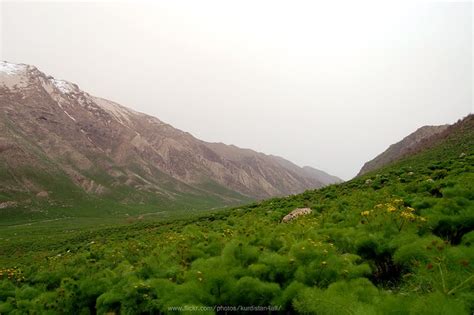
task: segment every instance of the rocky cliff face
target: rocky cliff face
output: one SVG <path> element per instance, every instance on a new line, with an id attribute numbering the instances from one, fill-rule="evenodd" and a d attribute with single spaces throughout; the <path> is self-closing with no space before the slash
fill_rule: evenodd
<path id="1" fill-rule="evenodd" d="M 425 126 L 420 128 L 397 143 L 393 144 L 385 151 L 370 161 L 366 162 L 359 172 L 357 176 L 359 176 L 371 171 L 378 169 L 395 161 L 401 158 L 407 154 L 416 150 L 417 147 L 428 139 L 447 130 L 450 125 L 442 125 L 440 126 Z"/>
<path id="2" fill-rule="evenodd" d="M 32 66 L 0 62 L 0 194 L 5 194 L 3 200 L 19 192 L 28 197 L 48 190 L 52 196 L 60 194 L 54 190 L 66 182 L 87 194 L 120 196 L 121 201 L 143 201 L 144 195 L 156 195 L 170 200 L 178 199 L 184 194 L 212 196 L 228 203 L 296 193 L 312 188 L 317 188 L 340 180 L 336 178 L 320 177 L 280 158 L 285 164 L 270 156 L 250 150 L 222 144 L 204 142 L 151 116 L 131 110 L 116 103 L 90 95 L 80 89 L 77 85 L 48 76 Z"/>

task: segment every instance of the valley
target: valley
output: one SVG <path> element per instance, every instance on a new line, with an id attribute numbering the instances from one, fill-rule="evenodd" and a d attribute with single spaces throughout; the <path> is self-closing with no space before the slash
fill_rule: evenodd
<path id="1" fill-rule="evenodd" d="M 474 315 L 474 186 L 473 1 L 142 1 L 0 1 L 0 315 L 117 315 L 230 314 L 393 315 Z"/>
<path id="2" fill-rule="evenodd" d="M 400 158 L 347 182 L 282 198 L 275 198 L 227 209 L 189 213 L 180 217 L 146 218 L 138 222 L 121 223 L 98 220 L 93 228 L 89 219 L 48 221 L 29 226 L 19 225 L 1 229 L 2 245 L 0 255 L 1 274 L 0 287 L 0 313 L 63 313 L 94 314 L 180 313 L 200 307 L 202 313 L 215 313 L 215 306 L 246 306 L 274 307 L 282 313 L 351 314 L 470 314 L 474 308 L 474 250 L 474 118 L 470 115 Z M 313 211 L 283 224 L 282 218 L 296 208 L 309 208 Z"/>

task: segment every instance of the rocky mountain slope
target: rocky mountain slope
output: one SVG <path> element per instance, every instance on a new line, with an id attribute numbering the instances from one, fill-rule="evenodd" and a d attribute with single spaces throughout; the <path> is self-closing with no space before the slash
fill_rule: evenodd
<path id="1" fill-rule="evenodd" d="M 399 142 L 392 145 L 386 150 L 373 159 L 365 163 L 359 172 L 357 176 L 359 176 L 375 170 L 387 165 L 399 159 L 416 150 L 419 145 L 428 139 L 436 135 L 441 133 L 447 129 L 449 125 L 442 125 L 440 126 L 423 126 L 412 133 Z"/>
<path id="2" fill-rule="evenodd" d="M 293 194 L 312 188 L 318 188 L 341 180 L 301 168 L 285 160 L 253 151 L 223 144 L 204 142 L 151 116 L 131 110 L 114 102 L 93 96 L 81 90 L 77 85 L 48 76 L 33 66 L 0 62 L 0 202 L 8 202 L 13 198 L 26 200 L 42 198 L 51 199 L 78 194 L 82 196 L 105 196 L 125 204 L 147 203 L 151 200 L 168 204 L 184 200 L 189 204 L 195 204 L 197 200 L 212 200 L 211 204 L 221 205 L 256 199 Z"/>

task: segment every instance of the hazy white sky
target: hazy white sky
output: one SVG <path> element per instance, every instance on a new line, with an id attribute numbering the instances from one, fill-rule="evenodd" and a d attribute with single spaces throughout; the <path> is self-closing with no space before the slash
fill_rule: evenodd
<path id="1" fill-rule="evenodd" d="M 206 141 L 222 142 L 282 156 L 300 165 L 310 165 L 347 179 L 355 175 L 363 164 L 422 125 L 451 123 L 473 111 L 473 5 L 469 2 L 394 2 L 213 1 L 193 1 L 119 2 L 45 2 L 3 1 L 0 5 L 0 59 L 34 65 L 47 74 L 76 83 L 89 93 L 116 101 L 126 106 L 155 116 Z"/>

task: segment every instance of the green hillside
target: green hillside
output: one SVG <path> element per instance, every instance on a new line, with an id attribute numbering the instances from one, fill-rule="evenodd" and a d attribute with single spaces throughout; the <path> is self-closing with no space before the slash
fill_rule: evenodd
<path id="1" fill-rule="evenodd" d="M 114 187 L 102 193 L 89 193 L 75 183 L 71 179 L 61 168 L 60 164 L 56 161 L 50 159 L 36 151 L 28 160 L 31 165 L 24 163 L 14 166 L 9 163 L 5 153 L 0 156 L 0 226 L 9 226 L 19 224 L 26 224 L 44 220 L 61 220 L 67 218 L 72 218 L 84 221 L 83 218 L 96 219 L 105 219 L 117 222 L 123 222 L 131 217 L 139 217 L 143 215 L 153 214 L 157 216 L 166 216 L 189 212 L 250 202 L 254 199 L 240 194 L 212 181 L 201 185 L 190 186 L 167 175 L 157 169 L 153 169 L 153 178 L 161 184 L 160 192 L 143 190 L 122 184 L 117 184 L 114 178 L 99 168 L 93 169 L 86 174 L 88 178 L 92 179 L 96 187 Z M 31 191 L 28 186 L 40 187 L 44 192 L 48 192 L 48 196 L 44 198 L 38 197 L 35 191 Z M 135 166 L 135 173 L 140 174 L 140 168 Z M 116 169 L 125 173 L 124 169 Z"/>
<path id="2" fill-rule="evenodd" d="M 260 203 L 183 218 L 152 219 L 146 217 L 142 222 L 118 225 L 102 221 L 93 228 L 85 228 L 82 221 L 56 221 L 2 228 L 0 234 L 0 313 L 99 314 L 137 314 L 202 312 L 213 313 L 224 310 L 216 306 L 238 307 L 240 313 L 263 306 L 282 313 L 347 314 L 472 314 L 474 309 L 474 123 L 472 115 L 451 128 L 448 133 L 424 145 L 421 151 L 389 166 L 345 183 L 285 198 L 272 199 Z M 280 222 L 283 217 L 296 208 L 310 207 L 314 212 L 285 223 Z"/>
<path id="3" fill-rule="evenodd" d="M 130 159 L 123 165 L 117 165 L 109 156 L 85 150 L 71 153 L 69 146 L 74 146 L 75 142 L 67 143 L 66 149 L 62 149 L 60 154 L 49 154 L 41 145 L 39 140 L 19 127 L 17 121 L 9 119 L 3 111 L 0 114 L 0 226 L 8 226 L 16 224 L 25 224 L 42 220 L 54 220 L 68 218 L 82 219 L 87 218 L 104 218 L 118 222 L 124 221 L 130 217 L 138 217 L 142 215 L 154 214 L 158 216 L 162 213 L 174 215 L 166 212 L 187 212 L 219 207 L 233 206 L 254 201 L 255 198 L 244 195 L 209 178 L 200 183 L 191 185 L 172 177 L 153 165 L 146 165 L 147 173 L 137 159 Z M 83 155 L 96 164 L 89 168 L 81 169 L 74 157 Z M 45 137 L 48 141 L 57 137 L 49 133 Z M 4 106 L 10 102 L 2 99 L 0 105 Z M 120 174 L 112 177 L 111 173 Z M 54 103 L 54 108 L 60 108 Z M 47 195 L 41 197 L 41 192 Z"/>

